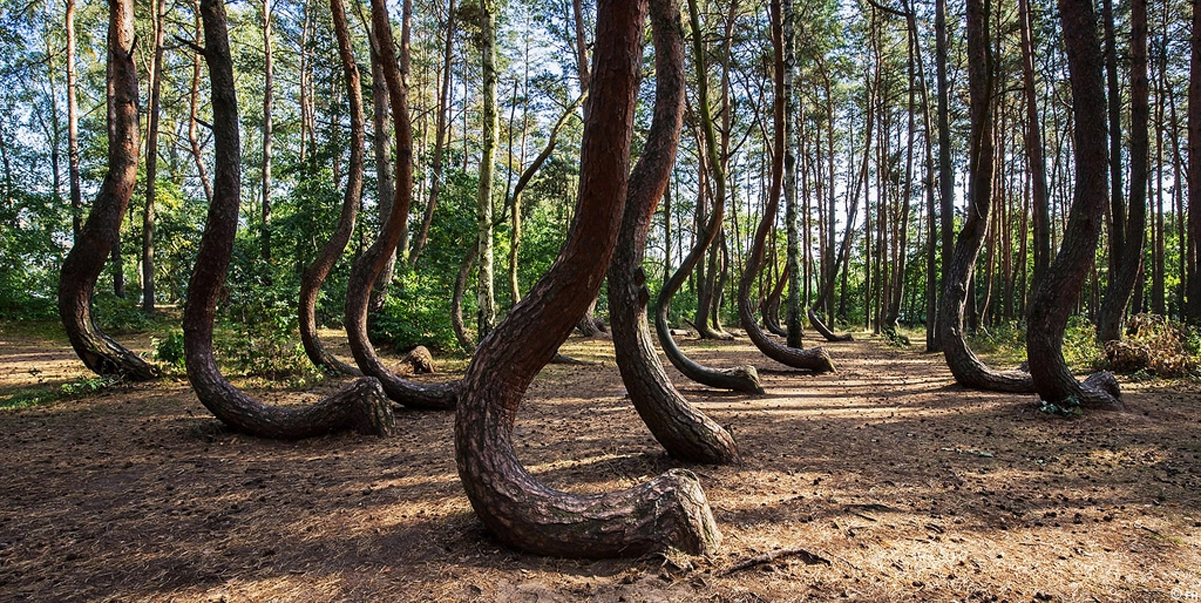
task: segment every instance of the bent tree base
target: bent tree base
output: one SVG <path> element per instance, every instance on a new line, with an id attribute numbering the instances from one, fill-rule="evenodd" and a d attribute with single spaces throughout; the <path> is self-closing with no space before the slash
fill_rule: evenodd
<path id="1" fill-rule="evenodd" d="M 202 0 L 201 8 L 212 91 L 214 150 L 216 163 L 214 193 L 196 259 L 196 266 L 189 284 L 183 322 L 187 373 L 192 386 L 200 400 L 216 417 L 240 432 L 273 439 L 296 439 L 320 435 L 333 431 L 351 429 L 367 434 L 386 435 L 392 431 L 394 423 L 391 405 L 383 395 L 378 381 L 370 378 L 361 379 L 348 388 L 315 404 L 301 407 L 276 407 L 265 405 L 238 390 L 221 375 L 213 356 L 212 337 L 217 301 L 226 278 L 236 234 L 241 192 L 240 139 L 232 63 L 230 55 L 224 0 Z"/>
<path id="2" fill-rule="evenodd" d="M 550 270 L 480 345 L 463 381 L 463 395 L 456 409 L 455 434 L 457 469 L 473 508 L 492 534 L 510 545 L 533 553 L 577 557 L 637 556 L 653 550 L 676 548 L 692 553 L 709 553 L 721 539 L 706 499 L 695 476 L 676 469 L 636 488 L 614 493 L 583 496 L 557 491 L 540 483 L 517 461 L 511 439 L 516 413 L 525 390 L 571 332 L 597 294 L 616 241 L 625 204 L 630 144 L 641 54 L 640 49 L 646 3 L 600 0 L 597 6 L 596 37 L 609 42 L 596 48 L 595 65 L 581 151 L 580 189 L 574 220 L 559 256 Z"/>

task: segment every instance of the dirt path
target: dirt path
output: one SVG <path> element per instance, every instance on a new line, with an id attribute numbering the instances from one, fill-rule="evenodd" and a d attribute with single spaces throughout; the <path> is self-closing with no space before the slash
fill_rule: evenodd
<path id="1" fill-rule="evenodd" d="M 840 370 L 836 375 L 806 376 L 773 364 L 742 343 L 685 346 L 697 359 L 727 366 L 751 361 L 759 367 L 769 394 L 760 397 L 720 393 L 677 380 L 685 394 L 735 434 L 747 463 L 738 467 L 689 466 L 701 476 L 725 539 L 720 554 L 709 559 L 679 557 L 597 562 L 541 558 L 509 551 L 485 534 L 463 495 L 454 465 L 451 414 L 400 412 L 397 436 L 385 440 L 346 434 L 293 443 L 270 442 L 229 433 L 200 406 L 183 381 L 110 389 L 88 398 L 0 412 L 0 435 L 5 455 L 0 483 L 0 601 L 363 601 L 400 600 L 561 601 L 893 601 L 1176 601 L 1201 599 L 1201 397 L 1195 388 L 1126 386 L 1133 413 L 1064 420 L 1036 412 L 1032 398 L 970 392 L 954 386 L 940 358 L 867 341 L 829 345 Z M 551 365 L 536 381 L 521 412 L 516 437 L 520 457 L 534 473 L 557 488 L 592 492 L 630 486 L 672 466 L 628 404 L 607 342 L 572 340 L 567 353 L 607 361 L 598 367 Z M 0 336 L 0 364 L 6 391 L 37 380 L 26 363 L 71 371 L 70 352 L 52 341 L 20 343 Z M 800 548 L 800 552 L 725 574 L 727 570 L 774 550 Z M 321 392 L 270 395 L 275 400 L 301 401 Z"/>

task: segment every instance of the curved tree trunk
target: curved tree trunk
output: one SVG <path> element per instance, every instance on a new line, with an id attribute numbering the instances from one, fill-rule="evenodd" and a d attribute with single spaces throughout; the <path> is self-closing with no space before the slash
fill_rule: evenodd
<path id="1" fill-rule="evenodd" d="M 1033 391 L 1033 384 L 1029 374 L 1018 371 L 997 372 L 991 369 L 976 357 L 966 342 L 964 334 L 964 312 L 977 258 L 988 232 L 993 174 L 992 108 L 993 72 L 988 30 L 987 0 L 967 0 L 967 33 L 969 92 L 971 128 L 969 167 L 968 207 L 963 227 L 956 243 L 945 283 L 939 315 L 941 343 L 947 363 L 957 382 L 966 387 L 994 391 L 1028 393 Z"/>
<path id="2" fill-rule="evenodd" d="M 299 328 L 304 349 L 310 360 L 319 367 L 335 372 L 358 376 L 363 374 L 358 369 L 338 359 L 325 349 L 317 333 L 316 307 L 322 284 L 345 249 L 353 233 L 362 190 L 365 148 L 365 119 L 360 76 L 355 61 L 345 12 L 342 0 L 330 0 L 330 6 L 348 94 L 351 122 L 350 154 L 346 187 L 338 223 L 331 236 L 302 278 L 299 306 Z"/>
<path id="3" fill-rule="evenodd" d="M 692 249 L 675 272 L 664 284 L 655 302 L 655 324 L 659 342 L 665 354 L 676 368 L 688 378 L 711 387 L 751 393 L 764 393 L 756 368 L 748 365 L 725 369 L 715 369 L 703 366 L 688 358 L 673 340 L 668 322 L 668 313 L 671 299 L 679 290 L 718 236 L 724 214 L 724 203 L 714 203 L 714 210 Z M 708 150 L 710 163 L 718 170 L 717 155 L 708 100 L 707 83 L 703 76 L 698 81 L 698 108 Z M 698 10 L 694 0 L 689 0 L 689 16 L 693 34 L 692 39 L 697 72 L 705 73 L 704 49 L 701 39 Z M 724 197 L 724 185 L 720 185 L 716 197 Z M 699 331 L 705 325 L 696 325 Z"/>
<path id="4" fill-rule="evenodd" d="M 110 5 L 108 37 L 107 119 L 108 149 L 108 170 L 91 211 L 61 269 L 58 293 L 59 314 L 73 349 L 89 369 L 101 375 L 138 381 L 154 379 L 159 376 L 158 370 L 102 332 L 95 323 L 91 306 L 94 287 L 114 247 L 119 245 L 119 229 L 135 187 L 139 151 L 138 108 L 138 82 L 133 58 L 134 30 L 133 4 L 131 0 L 113 0 Z"/>
<path id="5" fill-rule="evenodd" d="M 1116 271 L 1111 275 L 1105 298 L 1098 316 L 1097 333 L 1099 342 L 1121 339 L 1125 312 L 1132 296 L 1142 268 L 1146 223 L 1146 196 L 1148 176 L 1148 134 L 1149 106 L 1148 97 L 1146 0 L 1131 0 L 1131 71 L 1130 196 L 1127 216 L 1121 223 L 1125 226 L 1124 241 L 1114 252 L 1121 254 Z"/>
<path id="6" fill-rule="evenodd" d="M 479 253 L 478 240 L 472 243 L 460 264 L 452 296 L 450 310 L 452 327 L 459 345 L 469 354 L 474 353 L 475 345 L 467 331 L 465 326 L 462 307 L 467 284 L 472 269 L 475 265 Z"/>
<path id="7" fill-rule="evenodd" d="M 656 92 L 654 116 L 641 157 L 631 173 L 622 224 L 608 275 L 608 295 L 616 360 L 632 403 L 655 437 L 673 457 L 688 461 L 715 464 L 737 463 L 740 459 L 734 440 L 726 430 L 691 405 L 672 385 L 653 346 L 647 320 L 648 291 L 646 287 L 646 276 L 641 267 L 648 230 L 659 201 L 667 187 L 676 154 L 683 121 L 684 91 L 684 60 L 679 8 L 674 0 L 654 0 L 650 9 L 656 56 L 655 78 Z"/>
<path id="8" fill-rule="evenodd" d="M 214 193 L 196 259 L 196 267 L 190 280 L 183 320 L 187 374 L 199 399 L 215 416 L 235 429 L 255 436 L 279 439 L 299 439 L 344 429 L 354 429 L 363 434 L 388 435 L 394 426 L 391 408 L 376 379 L 362 378 L 345 390 L 311 405 L 294 407 L 267 406 L 248 396 L 228 382 L 221 374 L 214 359 L 212 344 L 213 326 L 217 303 L 227 275 L 237 228 L 241 188 L 241 155 L 238 114 L 224 0 L 202 0 L 201 6 L 211 87 L 216 168 Z"/>
<path id="9" fill-rule="evenodd" d="M 599 288 L 615 244 L 625 201 L 630 145 L 645 3 L 598 1 L 597 38 L 608 42 L 598 47 L 583 140 L 579 201 L 571 230 L 556 263 L 498 327 L 482 342 L 464 380 L 464 393 L 454 424 L 458 471 L 474 510 L 494 536 L 515 547 L 534 553 L 578 557 L 634 556 L 671 547 L 694 553 L 711 553 L 721 538 L 697 477 L 677 469 L 632 489 L 605 494 L 577 495 L 552 490 L 535 479 L 515 457 L 511 439 L 516 413 L 525 390 L 573 329 Z"/>
<path id="10" fill-rule="evenodd" d="M 386 222 L 391 212 L 395 193 L 395 180 L 392 170 L 393 156 L 389 133 L 391 129 L 388 92 L 380 60 L 373 48 L 369 48 L 372 73 L 373 132 L 374 130 L 373 151 L 376 167 L 377 212 L 381 224 Z M 384 309 L 394 272 L 397 253 L 392 252 L 376 280 L 368 306 L 369 323 Z"/>
<path id="11" fill-rule="evenodd" d="M 774 137 L 771 178 L 767 201 L 761 221 L 756 230 L 751 250 L 743 273 L 740 279 L 737 304 L 741 322 L 749 337 L 759 350 L 772 359 L 792 367 L 810 370 L 817 373 L 835 371 L 831 357 L 823 347 L 805 349 L 793 348 L 774 341 L 759 327 L 755 319 L 750 299 L 750 292 L 763 260 L 767 237 L 775 222 L 782 188 L 785 149 L 784 114 L 785 110 L 784 85 L 784 45 L 780 0 L 771 0 L 772 34 L 776 65 L 774 111 L 775 132 Z"/>
<path id="12" fill-rule="evenodd" d="M 1063 338 L 1069 316 L 1093 264 L 1108 186 L 1104 86 L 1102 75 L 1103 62 L 1096 30 L 1096 16 L 1090 0 L 1059 0 L 1060 14 L 1067 53 L 1070 81 L 1073 95 L 1075 176 L 1073 199 L 1060 251 L 1030 300 L 1026 341 L 1028 357 L 1035 390 L 1045 402 L 1068 408 L 1124 409 L 1117 382 L 1108 372 L 1097 373 L 1081 384 L 1071 373 L 1062 354 Z"/>
<path id="13" fill-rule="evenodd" d="M 379 378 L 388 397 L 404 405 L 415 408 L 445 409 L 454 408 L 459 382 L 425 385 L 404 380 L 386 367 L 376 354 L 367 334 L 367 311 L 373 285 L 398 245 L 408 218 L 413 186 L 413 154 L 411 125 L 407 102 L 407 89 L 397 66 L 393 34 L 385 6 L 377 0 L 372 1 L 372 43 L 380 59 L 386 79 L 395 131 L 396 181 L 393 208 L 377 239 L 354 263 L 349 279 L 345 311 L 345 324 L 351 349 L 357 364 L 364 374 Z"/>

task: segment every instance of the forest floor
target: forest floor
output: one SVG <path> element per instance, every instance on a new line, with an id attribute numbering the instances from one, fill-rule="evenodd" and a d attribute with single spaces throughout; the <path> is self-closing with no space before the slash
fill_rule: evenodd
<path id="1" fill-rule="evenodd" d="M 756 364 L 768 393 L 760 396 L 716 392 L 673 376 L 682 393 L 735 434 L 745 461 L 742 466 L 687 466 L 700 476 L 725 540 L 711 559 L 673 555 L 627 560 L 586 561 L 532 556 L 503 547 L 484 530 L 465 497 L 455 469 L 451 413 L 398 411 L 396 435 L 385 439 L 345 433 L 285 444 L 231 433 L 204 410 L 181 377 L 0 409 L 0 601 L 826 601 L 1184 601 L 1201 599 L 1201 390 L 1196 383 L 1122 383 L 1131 412 L 1065 419 L 1040 413 L 1032 396 L 979 393 L 955 386 L 942 358 L 857 335 L 859 341 L 827 344 L 839 371 L 814 377 L 772 363 L 745 342 L 682 342 L 695 359 L 716 365 Z M 599 366 L 550 365 L 538 377 L 522 405 L 515 436 L 519 457 L 535 475 L 556 488 L 584 493 L 631 487 L 673 466 L 629 405 L 607 341 L 571 339 L 564 350 Z M 87 377 L 60 334 L 0 322 L 0 401 Z M 340 385 L 332 380 L 310 391 L 255 391 L 275 403 L 301 403 Z M 146 351 L 149 336 L 123 338 Z"/>

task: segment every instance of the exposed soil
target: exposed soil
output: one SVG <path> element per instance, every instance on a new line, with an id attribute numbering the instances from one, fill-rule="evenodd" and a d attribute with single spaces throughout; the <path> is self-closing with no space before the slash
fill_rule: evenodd
<path id="1" fill-rule="evenodd" d="M 1037 412 L 1033 397 L 971 392 L 955 386 L 941 358 L 868 341 L 828 344 L 840 372 L 811 377 L 774 364 L 741 341 L 725 343 L 684 342 L 684 348 L 704 363 L 758 365 L 767 396 L 720 393 L 676 379 L 684 394 L 734 433 L 746 462 L 741 467 L 688 466 L 700 475 L 725 540 L 713 559 L 671 555 L 595 562 L 537 557 L 505 549 L 483 530 L 461 490 L 453 458 L 452 413 L 398 411 L 396 435 L 387 439 L 341 434 L 292 443 L 265 441 L 229 432 L 200 405 L 183 380 L 109 388 L 90 396 L 0 412 L 0 601 L 20 601 L 822 601 L 1181 601 L 1201 599 L 1201 397 L 1195 384 L 1123 384 L 1131 412 L 1064 419 Z M 528 391 L 515 434 L 520 457 L 534 473 L 558 489 L 593 492 L 629 487 L 673 466 L 627 402 L 608 341 L 573 339 L 564 351 L 602 366 L 550 365 Z M 63 340 L 20 333 L 0 324 L 0 402 L 20 389 L 70 381 L 86 374 Z M 332 382 L 309 392 L 256 392 L 276 403 L 300 403 L 338 385 Z M 784 550 L 775 560 L 755 557 Z"/>

